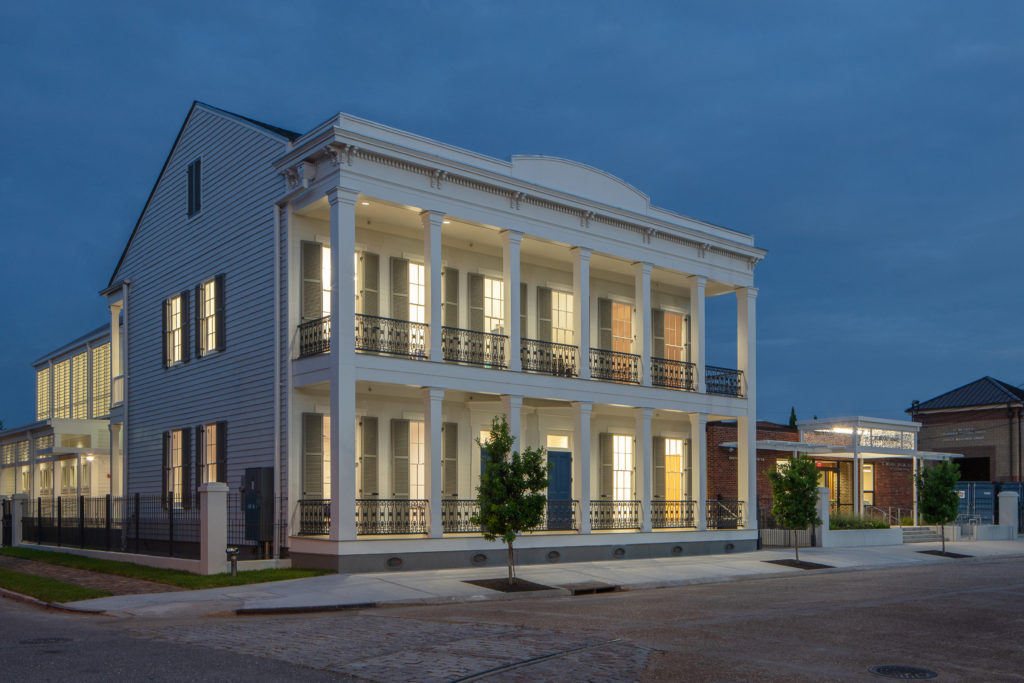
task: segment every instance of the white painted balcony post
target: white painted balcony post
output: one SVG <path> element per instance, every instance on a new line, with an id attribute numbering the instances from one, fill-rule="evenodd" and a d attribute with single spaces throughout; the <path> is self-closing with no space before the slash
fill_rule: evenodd
<path id="1" fill-rule="evenodd" d="M 424 405 L 424 439 L 427 445 L 426 488 L 428 494 L 429 518 L 429 535 L 433 538 L 443 537 L 442 508 L 443 481 L 442 472 L 443 454 L 442 417 L 444 390 L 425 386 L 422 390 Z"/>
<path id="2" fill-rule="evenodd" d="M 18 547 L 23 541 L 23 528 L 24 506 L 30 504 L 30 496 L 26 493 L 16 493 L 11 498 L 11 525 L 11 541 L 12 547 Z"/>
<path id="3" fill-rule="evenodd" d="M 355 349 L 353 328 L 355 311 L 353 289 L 354 284 L 355 220 L 355 207 L 358 195 L 357 191 L 336 186 L 327 193 L 330 205 L 331 276 L 330 414 L 331 481 L 330 526 L 330 539 L 334 541 L 356 539 L 355 519 L 355 386 L 354 377 Z"/>
<path id="4" fill-rule="evenodd" d="M 573 254 L 574 322 L 574 330 L 576 335 L 579 352 L 579 372 L 578 376 L 582 379 L 590 379 L 590 262 L 591 254 L 590 250 L 582 247 L 575 247 L 571 250 Z M 589 516 L 585 521 L 589 528 Z"/>
<path id="5" fill-rule="evenodd" d="M 590 444 L 592 403 L 587 402 L 572 402 L 575 426 L 574 431 L 574 446 L 572 459 L 573 471 L 573 497 L 579 501 L 579 510 L 580 514 L 579 527 L 580 533 L 587 534 L 591 533 L 590 509 L 591 489 L 590 483 L 591 469 L 591 448 Z"/>
<path id="6" fill-rule="evenodd" d="M 636 446 L 641 460 L 637 469 L 639 479 L 638 486 L 641 502 L 641 532 L 648 532 L 652 531 L 652 513 L 651 509 L 653 474 L 652 440 L 651 427 L 653 409 L 641 407 L 634 410 L 636 437 Z"/>
<path id="7" fill-rule="evenodd" d="M 206 575 L 223 573 L 227 571 L 227 514 L 228 484 L 221 482 L 209 482 L 199 486 L 201 539 L 200 550 L 200 573 Z"/>
<path id="8" fill-rule="evenodd" d="M 690 359 L 694 364 L 695 379 L 694 384 L 695 392 L 706 393 L 706 322 L 706 278 L 701 276 L 692 276 L 690 280 Z"/>
<path id="9" fill-rule="evenodd" d="M 702 413 L 690 413 L 691 451 L 691 482 L 689 494 L 690 499 L 695 501 L 697 530 L 703 531 L 707 529 L 707 446 L 706 435 L 707 415 Z"/>
<path id="10" fill-rule="evenodd" d="M 756 299 L 758 290 L 752 286 L 736 289 L 737 303 L 737 368 L 743 373 L 744 393 L 747 409 L 747 417 L 738 419 L 737 423 L 739 447 L 737 451 L 738 485 L 738 498 L 745 501 L 744 514 L 744 526 L 749 529 L 756 528 L 757 521 L 756 508 L 757 500 L 756 447 Z"/>
<path id="11" fill-rule="evenodd" d="M 501 399 L 502 403 L 502 409 L 509 427 L 509 431 L 514 440 L 512 450 L 517 450 L 522 451 L 523 447 L 521 440 L 521 411 L 523 396 L 502 395 Z"/>
<path id="12" fill-rule="evenodd" d="M 652 268 L 651 263 L 634 262 L 635 298 L 637 310 L 634 332 L 635 338 L 640 339 L 641 373 L 641 383 L 647 386 L 652 386 L 651 360 L 652 344 L 651 276 Z"/>
<path id="13" fill-rule="evenodd" d="M 508 335 L 508 370 L 516 372 L 521 371 L 520 288 L 521 278 L 520 274 L 521 264 L 520 257 L 522 233 L 510 230 L 503 230 L 502 235 L 503 242 L 504 308 L 503 314 L 505 325 L 505 329 Z"/>
<path id="14" fill-rule="evenodd" d="M 442 327 L 443 323 L 442 304 L 442 229 L 444 213 L 436 211 L 423 211 L 420 215 L 423 228 L 425 279 L 425 298 L 428 303 L 427 330 L 429 360 L 436 362 L 442 362 Z"/>

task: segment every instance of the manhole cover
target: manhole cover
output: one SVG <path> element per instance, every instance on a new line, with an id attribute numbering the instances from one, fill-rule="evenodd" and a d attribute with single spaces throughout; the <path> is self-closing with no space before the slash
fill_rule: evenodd
<path id="1" fill-rule="evenodd" d="M 937 677 L 937 673 L 927 669 L 917 667 L 896 665 L 883 665 L 872 667 L 868 670 L 872 673 L 884 677 L 898 679 L 910 680 L 917 679 L 931 679 Z"/>
<path id="2" fill-rule="evenodd" d="M 19 644 L 26 645 L 44 645 L 69 642 L 73 639 L 66 637 L 41 637 L 39 638 L 32 638 L 19 641 Z"/>

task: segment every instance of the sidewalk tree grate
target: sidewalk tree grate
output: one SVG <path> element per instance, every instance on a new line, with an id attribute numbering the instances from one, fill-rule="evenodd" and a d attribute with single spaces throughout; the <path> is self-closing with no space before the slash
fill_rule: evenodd
<path id="1" fill-rule="evenodd" d="M 930 679 L 937 678 L 937 673 L 930 670 L 918 667 L 899 665 L 882 665 L 869 668 L 869 672 L 882 677 L 907 680 Z"/>

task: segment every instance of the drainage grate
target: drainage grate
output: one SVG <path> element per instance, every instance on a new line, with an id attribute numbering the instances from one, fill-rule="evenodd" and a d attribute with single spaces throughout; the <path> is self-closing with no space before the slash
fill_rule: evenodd
<path id="1" fill-rule="evenodd" d="M 69 642 L 73 639 L 66 637 L 40 637 L 38 638 L 32 638 L 19 641 L 19 644 L 26 645 L 44 645 Z"/>
<path id="2" fill-rule="evenodd" d="M 869 671 L 876 675 L 889 678 L 908 680 L 927 679 L 937 678 L 937 673 L 927 669 L 917 667 L 898 665 L 882 665 L 869 668 Z"/>

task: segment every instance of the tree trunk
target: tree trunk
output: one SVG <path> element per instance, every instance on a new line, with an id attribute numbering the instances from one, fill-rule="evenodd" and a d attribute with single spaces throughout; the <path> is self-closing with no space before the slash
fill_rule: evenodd
<path id="1" fill-rule="evenodd" d="M 946 552 L 945 536 L 944 533 L 944 525 L 940 525 L 940 533 L 942 540 L 942 552 L 944 556 Z"/>
<path id="2" fill-rule="evenodd" d="M 799 562 L 799 541 L 798 532 L 794 530 L 792 532 L 794 535 L 794 547 L 795 551 L 796 561 Z"/>
<path id="3" fill-rule="evenodd" d="M 508 580 L 509 584 L 513 584 L 517 582 L 514 572 L 514 565 L 513 544 L 509 541 L 507 554 L 508 562 Z"/>

